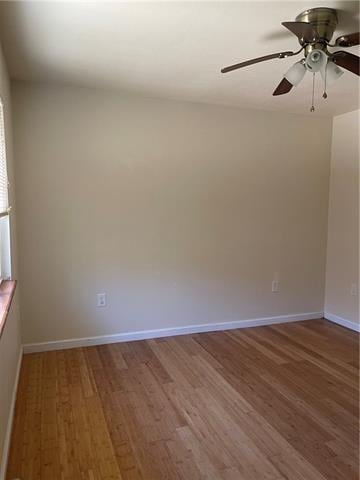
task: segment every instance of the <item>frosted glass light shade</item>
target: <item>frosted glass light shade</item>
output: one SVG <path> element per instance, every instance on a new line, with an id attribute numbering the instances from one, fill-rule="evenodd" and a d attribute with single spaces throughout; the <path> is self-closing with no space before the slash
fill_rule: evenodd
<path id="1" fill-rule="evenodd" d="M 329 60 L 328 61 L 326 67 L 326 73 L 322 71 L 321 72 L 324 82 L 325 80 L 325 74 L 326 76 L 326 82 L 328 85 L 332 83 L 344 74 L 343 70 L 336 65 L 333 61 Z"/>
<path id="2" fill-rule="evenodd" d="M 303 78 L 306 72 L 306 68 L 303 62 L 299 61 L 301 62 L 296 62 L 286 73 L 284 76 L 293 86 L 297 86 Z"/>
<path id="3" fill-rule="evenodd" d="M 305 62 L 306 67 L 310 72 L 315 73 L 321 71 L 325 71 L 325 70 L 327 63 L 328 57 L 325 52 L 319 49 L 315 49 L 307 55 Z"/>

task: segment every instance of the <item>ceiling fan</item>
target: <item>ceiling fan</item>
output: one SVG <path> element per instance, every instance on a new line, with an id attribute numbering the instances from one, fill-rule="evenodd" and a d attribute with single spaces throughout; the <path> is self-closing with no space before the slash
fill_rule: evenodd
<path id="1" fill-rule="evenodd" d="M 351 47 L 360 44 L 360 32 L 343 35 L 337 38 L 333 44 L 330 43 L 338 22 L 336 10 L 324 7 L 319 7 L 306 10 L 297 16 L 294 22 L 282 22 L 282 25 L 296 35 L 300 44 L 300 49 L 294 52 L 286 51 L 263 56 L 225 67 L 220 72 L 225 73 L 258 63 L 277 58 L 285 58 L 297 55 L 304 51 L 304 58 L 296 63 L 287 71 L 279 84 L 273 92 L 275 96 L 289 93 L 292 88 L 300 83 L 307 71 L 313 73 L 313 98 L 314 96 L 314 87 L 315 73 L 320 72 L 325 85 L 323 98 L 327 98 L 326 85 L 340 77 L 343 73 L 340 67 L 360 76 L 360 57 L 343 50 L 332 53 L 328 51 L 328 47 Z M 314 112 L 314 101 L 310 110 Z"/>

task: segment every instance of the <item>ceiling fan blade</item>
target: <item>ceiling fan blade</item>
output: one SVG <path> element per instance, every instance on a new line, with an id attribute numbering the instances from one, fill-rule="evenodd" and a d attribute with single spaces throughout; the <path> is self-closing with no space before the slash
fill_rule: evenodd
<path id="1" fill-rule="evenodd" d="M 335 46 L 348 47 L 355 46 L 360 44 L 360 32 L 356 32 L 351 34 L 343 35 L 337 38 L 335 42 Z"/>
<path id="2" fill-rule="evenodd" d="M 282 25 L 296 35 L 302 44 L 305 43 L 310 43 L 319 39 L 319 35 L 313 27 L 311 23 L 305 22 L 282 22 Z"/>
<path id="3" fill-rule="evenodd" d="M 268 55 L 256 58 L 246 61 L 222 68 L 220 72 L 225 73 L 235 70 L 254 64 L 273 59 L 278 58 L 285 58 L 294 55 L 300 52 L 296 52 L 286 51 L 285 52 L 281 52 Z"/>
<path id="4" fill-rule="evenodd" d="M 274 96 L 282 95 L 288 93 L 292 89 L 293 85 L 285 78 L 284 77 L 276 88 L 273 93 Z"/>
<path id="5" fill-rule="evenodd" d="M 344 51 L 339 51 L 334 53 L 331 57 L 332 61 L 339 66 L 357 75 L 360 75 L 360 58 L 357 56 L 348 52 Z"/>

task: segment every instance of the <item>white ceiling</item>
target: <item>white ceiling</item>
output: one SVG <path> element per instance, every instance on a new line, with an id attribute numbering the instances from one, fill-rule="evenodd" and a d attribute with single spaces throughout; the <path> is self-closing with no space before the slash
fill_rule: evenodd
<path id="1" fill-rule="evenodd" d="M 86 2 L 44 2 L 24 1 L 0 2 L 1 38 L 12 79 L 115 89 L 144 95 L 200 102 L 224 104 L 252 108 L 308 114 L 311 98 L 311 78 L 309 73 L 302 83 L 288 95 L 273 97 L 272 92 L 284 73 L 295 62 L 294 58 L 276 59 L 226 74 L 219 73 L 221 67 L 254 57 L 284 50 L 298 49 L 297 38 L 280 25 L 282 21 L 294 20 L 297 14 L 309 7 L 324 6 L 340 9 L 337 35 L 357 31 L 359 26 L 359 3 L 343 1 L 322 3 L 311 1 L 304 1 L 184 2 L 109 2 L 100 1 Z M 356 109 L 359 104 L 359 78 L 348 71 L 328 90 L 329 97 L 326 101 L 321 99 L 321 86 L 318 80 L 316 115 L 333 115 Z M 348 50 L 359 54 L 358 46 Z"/>

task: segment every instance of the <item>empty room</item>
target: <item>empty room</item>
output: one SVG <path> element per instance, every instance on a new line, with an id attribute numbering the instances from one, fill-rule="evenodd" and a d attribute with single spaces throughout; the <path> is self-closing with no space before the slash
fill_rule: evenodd
<path id="1" fill-rule="evenodd" d="M 0 480 L 359 480 L 359 220 L 360 66 L 359 1 L 270 1 L 13 1 L 0 2 Z"/>

